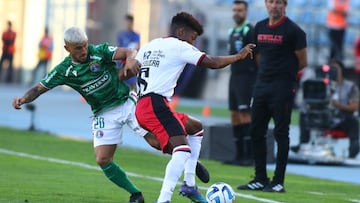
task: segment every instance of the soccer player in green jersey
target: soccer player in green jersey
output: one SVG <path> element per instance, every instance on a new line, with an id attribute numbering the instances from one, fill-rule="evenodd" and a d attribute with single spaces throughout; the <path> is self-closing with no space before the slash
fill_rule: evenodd
<path id="1" fill-rule="evenodd" d="M 31 102 L 44 93 L 53 88 L 60 85 L 65 85 L 69 86 L 81 94 L 82 96 L 91 107 L 94 117 L 92 123 L 92 128 L 94 149 L 97 163 L 101 168 L 105 174 L 111 181 L 131 194 L 129 203 L 143 203 L 144 199 L 141 192 L 131 181 L 127 176 L 124 170 L 117 164 L 113 160 L 116 148 L 122 141 L 122 128 L 124 124 L 128 125 L 139 135 L 145 136 L 148 132 L 139 127 L 134 114 L 136 102 L 130 94 L 129 88 L 123 81 L 119 79 L 119 71 L 121 71 L 122 75 L 128 76 L 135 75 L 138 71 L 141 65 L 134 58 L 136 51 L 124 48 L 110 46 L 106 43 L 97 45 L 88 44 L 88 39 L 86 33 L 81 29 L 77 27 L 70 27 L 64 31 L 65 50 L 70 54 L 60 63 L 38 84 L 27 91 L 22 97 L 13 99 L 13 107 L 16 109 L 21 109 L 21 105 Z M 118 70 L 114 60 L 126 60 L 126 64 L 123 69 Z"/>

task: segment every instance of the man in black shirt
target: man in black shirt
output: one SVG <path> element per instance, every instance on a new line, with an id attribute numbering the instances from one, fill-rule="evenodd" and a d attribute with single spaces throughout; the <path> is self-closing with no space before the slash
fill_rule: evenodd
<path id="1" fill-rule="evenodd" d="M 229 109 L 231 113 L 231 119 L 233 134 L 235 141 L 236 152 L 235 159 L 230 161 L 226 161 L 227 164 L 244 165 L 252 165 L 253 161 L 252 154 L 252 148 L 251 139 L 249 133 L 249 128 L 251 120 L 250 107 L 250 103 L 252 92 L 256 77 L 256 64 L 254 59 L 248 58 L 247 59 L 233 63 L 231 66 L 231 73 L 229 85 Z M 239 0 L 235 0 L 233 3 L 233 19 L 237 25 L 229 30 L 229 54 L 235 54 L 241 50 L 247 43 L 255 43 L 254 30 L 253 26 L 246 21 L 248 5 L 247 1 Z"/>
<path id="2" fill-rule="evenodd" d="M 253 144 L 255 167 L 255 178 L 247 184 L 238 186 L 238 189 L 247 190 L 260 190 L 268 192 L 285 192 L 284 183 L 287 162 L 289 149 L 289 128 L 294 95 L 295 93 L 296 76 L 298 71 L 307 65 L 306 44 L 306 36 L 305 32 L 285 15 L 285 11 L 287 4 L 287 0 L 264 0 L 269 17 L 257 23 L 255 27 L 256 46 L 256 59 L 259 68 L 257 78 L 254 89 L 252 105 L 251 111 L 252 121 L 250 128 L 250 133 Z M 266 166 L 266 134 L 269 122 L 272 117 L 274 121 L 274 136 L 277 143 L 277 153 L 275 173 L 273 179 L 270 181 L 267 175 Z"/>

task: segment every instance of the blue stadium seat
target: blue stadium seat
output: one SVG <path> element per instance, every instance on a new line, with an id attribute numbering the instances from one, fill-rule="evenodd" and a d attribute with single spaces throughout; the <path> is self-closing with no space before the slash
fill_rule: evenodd
<path id="1" fill-rule="evenodd" d="M 307 3 L 307 1 L 305 0 L 293 0 L 292 3 L 291 7 L 292 6 L 299 7 L 299 6 L 302 7 L 306 5 Z"/>
<path id="2" fill-rule="evenodd" d="M 323 11 L 319 11 L 315 13 L 314 14 L 314 19 L 317 24 L 321 24 L 325 25 L 326 24 L 327 12 L 326 10 L 321 10 Z"/>
<path id="3" fill-rule="evenodd" d="M 315 17 L 313 12 L 308 10 L 307 10 L 303 12 L 302 15 L 302 22 L 305 23 L 310 24 L 314 23 L 315 19 L 314 17 Z"/>
<path id="4" fill-rule="evenodd" d="M 252 12 L 251 18 L 249 17 L 248 19 L 253 22 L 256 22 L 263 19 L 268 17 L 267 12 L 265 9 L 259 9 L 257 10 L 255 11 L 257 12 Z"/>
<path id="5" fill-rule="evenodd" d="M 318 44 L 321 45 L 325 46 L 329 45 L 329 38 L 327 30 L 322 30 L 324 31 L 320 31 L 318 40 Z"/>
<path id="6" fill-rule="evenodd" d="M 354 13 L 348 16 L 348 21 L 349 25 L 358 26 L 360 26 L 360 12 L 359 10 L 359 14 Z"/>
<path id="7" fill-rule="evenodd" d="M 351 2 L 351 7 L 354 9 L 360 9 L 360 1 L 358 0 L 354 0 L 352 1 Z"/>
<path id="8" fill-rule="evenodd" d="M 345 38 L 345 44 L 348 45 L 353 46 L 354 43 L 357 36 L 356 37 L 356 33 L 355 30 L 351 29 L 347 29 L 346 31 Z"/>
<path id="9" fill-rule="evenodd" d="M 309 2 L 309 3 L 312 7 L 325 8 L 327 7 L 327 0 L 312 0 L 310 1 Z"/>
<path id="10" fill-rule="evenodd" d="M 233 2 L 233 0 L 217 0 L 215 3 L 218 5 L 228 4 L 232 4 Z"/>

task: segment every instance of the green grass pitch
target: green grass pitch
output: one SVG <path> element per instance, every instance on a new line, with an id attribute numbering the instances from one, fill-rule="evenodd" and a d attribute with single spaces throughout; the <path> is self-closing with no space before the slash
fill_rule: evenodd
<path id="1" fill-rule="evenodd" d="M 47 202 L 51 203 L 58 202 L 69 203 L 73 202 L 96 203 L 102 202 L 107 203 L 119 202 L 124 203 L 128 202 L 129 194 L 123 190 L 118 188 L 108 180 L 96 165 L 91 141 L 83 141 L 73 140 L 36 132 L 22 131 L 6 128 L 0 128 L 0 202 L 19 203 L 28 202 L 32 203 Z M 213 183 L 221 181 L 227 183 L 233 187 L 237 193 L 237 203 L 267 202 L 316 203 L 360 202 L 360 185 L 310 178 L 302 176 L 287 174 L 285 186 L 288 192 L 284 194 L 244 191 L 236 191 L 236 185 L 248 182 L 253 174 L 253 167 L 228 166 L 215 161 L 201 160 L 207 167 L 212 175 L 209 183 L 204 184 L 196 180 L 204 195 L 208 187 Z M 120 147 L 116 153 L 115 160 L 128 172 L 130 177 L 137 186 L 142 189 L 147 203 L 155 202 L 159 193 L 161 182 L 169 156 L 160 154 Z M 178 186 L 171 201 L 175 203 L 185 203 L 190 201 L 184 197 L 178 196 Z"/>

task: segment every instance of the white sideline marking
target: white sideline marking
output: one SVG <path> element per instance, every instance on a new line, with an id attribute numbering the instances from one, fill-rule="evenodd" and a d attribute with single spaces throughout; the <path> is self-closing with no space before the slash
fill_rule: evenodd
<path id="1" fill-rule="evenodd" d="M 315 195 L 320 195 L 321 196 L 326 195 L 326 194 L 322 192 L 308 191 L 307 193 Z M 360 203 L 360 200 L 356 199 L 348 199 L 348 201 L 356 203 Z"/>
<path id="2" fill-rule="evenodd" d="M 46 157 L 30 154 L 22 152 L 18 152 L 10 150 L 0 148 L 0 153 L 5 154 L 34 159 L 38 160 L 42 160 L 54 163 L 61 163 L 61 164 L 78 166 L 80 167 L 90 169 L 101 171 L 101 170 L 98 166 L 92 165 L 85 163 L 71 161 L 59 159 L 48 157 Z M 236 195 L 244 198 L 256 200 L 261 202 L 274 203 L 282 203 L 280 202 L 268 199 L 256 197 L 252 195 L 237 193 L 236 194 Z M 143 175 L 126 171 L 126 173 L 130 176 L 147 179 L 162 182 L 164 178 L 161 178 L 150 176 Z M 198 188 L 205 191 L 209 188 L 199 186 Z M 177 184 L 181 184 L 180 182 Z"/>
<path id="3" fill-rule="evenodd" d="M 326 195 L 322 192 L 310 191 L 309 191 L 307 193 L 315 195 Z"/>

